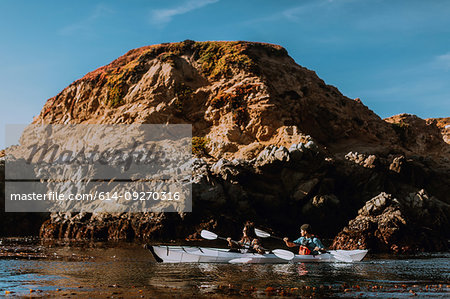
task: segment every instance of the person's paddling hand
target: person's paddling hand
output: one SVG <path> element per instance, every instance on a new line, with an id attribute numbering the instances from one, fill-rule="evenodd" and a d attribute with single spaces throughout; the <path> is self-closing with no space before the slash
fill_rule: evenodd
<path id="1" fill-rule="evenodd" d="M 232 239 L 230 238 L 232 237 L 228 237 L 226 240 L 229 242 L 231 242 Z"/>
<path id="2" fill-rule="evenodd" d="M 284 237 L 286 238 L 283 238 L 284 243 L 285 241 L 286 246 L 291 247 L 293 247 L 298 246 L 296 244 L 289 241 L 288 237 Z"/>
<path id="3" fill-rule="evenodd" d="M 287 240 L 289 240 L 288 237 L 284 237 L 283 240 L 284 241 L 286 245 L 290 247 L 290 244 L 288 243 L 292 243 Z"/>

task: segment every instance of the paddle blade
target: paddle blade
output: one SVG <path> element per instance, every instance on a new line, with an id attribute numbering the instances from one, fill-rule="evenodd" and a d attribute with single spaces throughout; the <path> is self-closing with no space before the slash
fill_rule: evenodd
<path id="1" fill-rule="evenodd" d="M 271 236 L 270 233 L 264 231 L 256 228 L 254 230 L 256 235 L 261 238 L 267 238 Z"/>
<path id="2" fill-rule="evenodd" d="M 235 258 L 237 259 L 233 259 L 228 262 L 229 263 L 233 264 L 244 263 L 248 263 L 252 261 L 252 258 Z"/>
<path id="3" fill-rule="evenodd" d="M 210 240 L 214 240 L 218 238 L 218 235 L 212 232 L 206 230 L 202 230 L 201 232 L 201 236 L 205 239 Z"/>
<path id="4" fill-rule="evenodd" d="M 330 254 L 337 260 L 342 262 L 351 263 L 353 262 L 353 259 L 349 256 L 343 253 L 342 253 L 335 251 L 330 251 Z"/>
<path id="5" fill-rule="evenodd" d="M 292 252 L 287 250 L 279 249 L 274 249 L 276 250 L 272 250 L 272 254 L 273 253 L 279 258 L 286 260 L 292 260 L 294 258 L 295 254 Z"/>

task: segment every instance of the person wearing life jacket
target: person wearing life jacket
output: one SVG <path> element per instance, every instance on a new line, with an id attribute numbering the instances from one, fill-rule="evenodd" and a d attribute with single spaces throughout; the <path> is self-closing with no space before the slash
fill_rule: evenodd
<path id="1" fill-rule="evenodd" d="M 316 255 L 321 251 L 325 250 L 324 246 L 318 238 L 311 233 L 311 226 L 308 224 L 303 224 L 300 229 L 301 237 L 291 242 L 289 240 L 287 237 L 283 239 L 288 247 L 292 247 L 299 246 L 299 255 Z"/>
<path id="2" fill-rule="evenodd" d="M 232 249 L 247 249 L 249 253 L 250 252 L 254 252 L 262 254 L 266 253 L 264 249 L 261 245 L 261 243 L 259 239 L 256 235 L 254 231 L 254 225 L 252 222 L 248 222 L 244 225 L 243 232 L 242 230 L 243 235 L 242 237 L 237 243 L 232 241 L 233 240 L 229 237 L 227 238 L 228 244 Z"/>

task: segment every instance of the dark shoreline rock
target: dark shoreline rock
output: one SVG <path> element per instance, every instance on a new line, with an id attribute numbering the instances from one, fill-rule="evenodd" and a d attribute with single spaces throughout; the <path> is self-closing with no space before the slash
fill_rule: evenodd
<path id="1" fill-rule="evenodd" d="M 36 236 L 39 235 L 40 227 L 45 220 L 49 217 L 49 213 L 5 213 L 5 162 L 3 157 L 0 157 L 0 237 Z"/>
<path id="2" fill-rule="evenodd" d="M 222 159 L 215 163 L 209 163 L 201 159 L 194 159 L 193 164 L 193 213 L 161 213 L 109 214 L 63 213 L 55 214 L 41 226 L 40 236 L 45 239 L 138 240 L 145 241 L 198 240 L 200 229 L 211 229 L 220 235 L 238 238 L 244 222 L 251 219 L 258 227 L 271 228 L 277 235 L 298 236 L 298 227 L 305 222 L 311 223 L 320 237 L 334 239 L 331 248 L 342 249 L 369 248 L 375 252 L 447 251 L 447 239 L 449 235 L 449 205 L 419 189 L 410 173 L 404 177 L 391 169 L 392 157 L 369 158 L 376 162 L 376 167 L 369 167 L 348 159 L 330 160 L 319 148 L 309 149 L 303 146 L 300 154 L 295 150 L 287 151 L 269 145 L 258 158 L 249 161 L 236 159 L 232 161 Z M 405 164 L 397 169 L 401 174 Z M 368 155 L 363 157 L 360 161 L 367 161 Z M 415 162 L 409 158 L 408 163 Z M 384 193 L 386 189 L 390 194 Z"/>
<path id="3" fill-rule="evenodd" d="M 423 189 L 400 200 L 383 192 L 367 202 L 358 212 L 358 216 L 354 219 L 336 236 L 331 247 L 337 249 L 358 249 L 369 248 L 376 252 L 387 252 L 402 253 L 422 251 L 448 251 L 448 245 L 450 205 L 429 196 Z"/>

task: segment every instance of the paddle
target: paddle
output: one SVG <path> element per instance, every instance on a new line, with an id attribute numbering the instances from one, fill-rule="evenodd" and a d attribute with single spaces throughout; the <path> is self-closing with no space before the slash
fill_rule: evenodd
<path id="1" fill-rule="evenodd" d="M 276 250 L 272 250 L 272 253 L 278 257 L 278 258 L 286 260 L 292 260 L 294 258 L 295 254 L 290 251 L 281 249 L 274 249 Z M 257 255 L 254 257 L 250 257 L 238 258 L 230 260 L 229 263 L 250 263 L 253 259 L 258 258 L 258 256 L 263 257 L 263 255 L 254 254 Z"/>
<path id="2" fill-rule="evenodd" d="M 296 255 L 292 252 L 287 250 L 281 249 L 275 249 L 271 251 L 279 258 L 286 260 L 292 260 L 295 256 Z"/>
<path id="3" fill-rule="evenodd" d="M 281 249 L 274 249 L 276 250 L 272 250 L 272 253 L 276 255 L 278 258 L 286 260 L 292 260 L 294 258 L 295 254 L 290 251 Z M 248 258 L 244 257 L 245 258 L 238 258 L 230 260 L 229 263 L 235 263 L 233 264 L 242 263 L 249 263 L 254 259 L 258 257 L 257 255 L 256 257 L 252 257 Z M 260 255 L 258 256 L 262 256 L 264 255 Z"/>
<path id="4" fill-rule="evenodd" d="M 255 233 L 258 237 L 265 238 L 271 237 L 279 240 L 283 240 L 284 239 L 276 236 L 274 236 L 269 233 L 259 229 L 255 228 Z"/>
<path id="5" fill-rule="evenodd" d="M 344 262 L 353 262 L 352 258 L 342 253 L 334 251 L 325 251 L 323 252 L 331 254 L 336 260 L 338 260 Z M 258 237 L 265 238 L 271 237 L 279 240 L 283 240 L 284 242 L 284 239 L 276 236 L 274 236 L 267 232 L 262 230 L 258 229 L 255 228 L 255 233 Z"/>
<path id="6" fill-rule="evenodd" d="M 274 249 L 276 250 L 272 250 L 272 253 L 276 255 L 279 259 L 289 260 L 293 259 L 295 255 L 291 252 L 287 250 L 281 249 Z M 209 240 L 221 239 L 222 240 L 228 240 L 225 238 L 221 237 L 214 233 L 206 230 L 202 230 L 201 232 L 201 236 L 206 239 Z M 234 243 L 239 244 L 239 243 L 233 240 L 231 241 Z"/>
<path id="7" fill-rule="evenodd" d="M 221 237 L 214 233 L 206 230 L 202 230 L 201 232 L 201 236 L 205 239 L 210 240 L 214 240 L 219 239 L 223 240 L 228 241 L 227 238 L 225 238 Z M 231 240 L 231 242 L 235 243 L 236 244 L 240 244 L 237 241 Z"/>
<path id="8" fill-rule="evenodd" d="M 233 259 L 227 262 L 233 264 L 244 263 L 248 263 L 253 259 L 251 258 L 237 258 Z"/>

